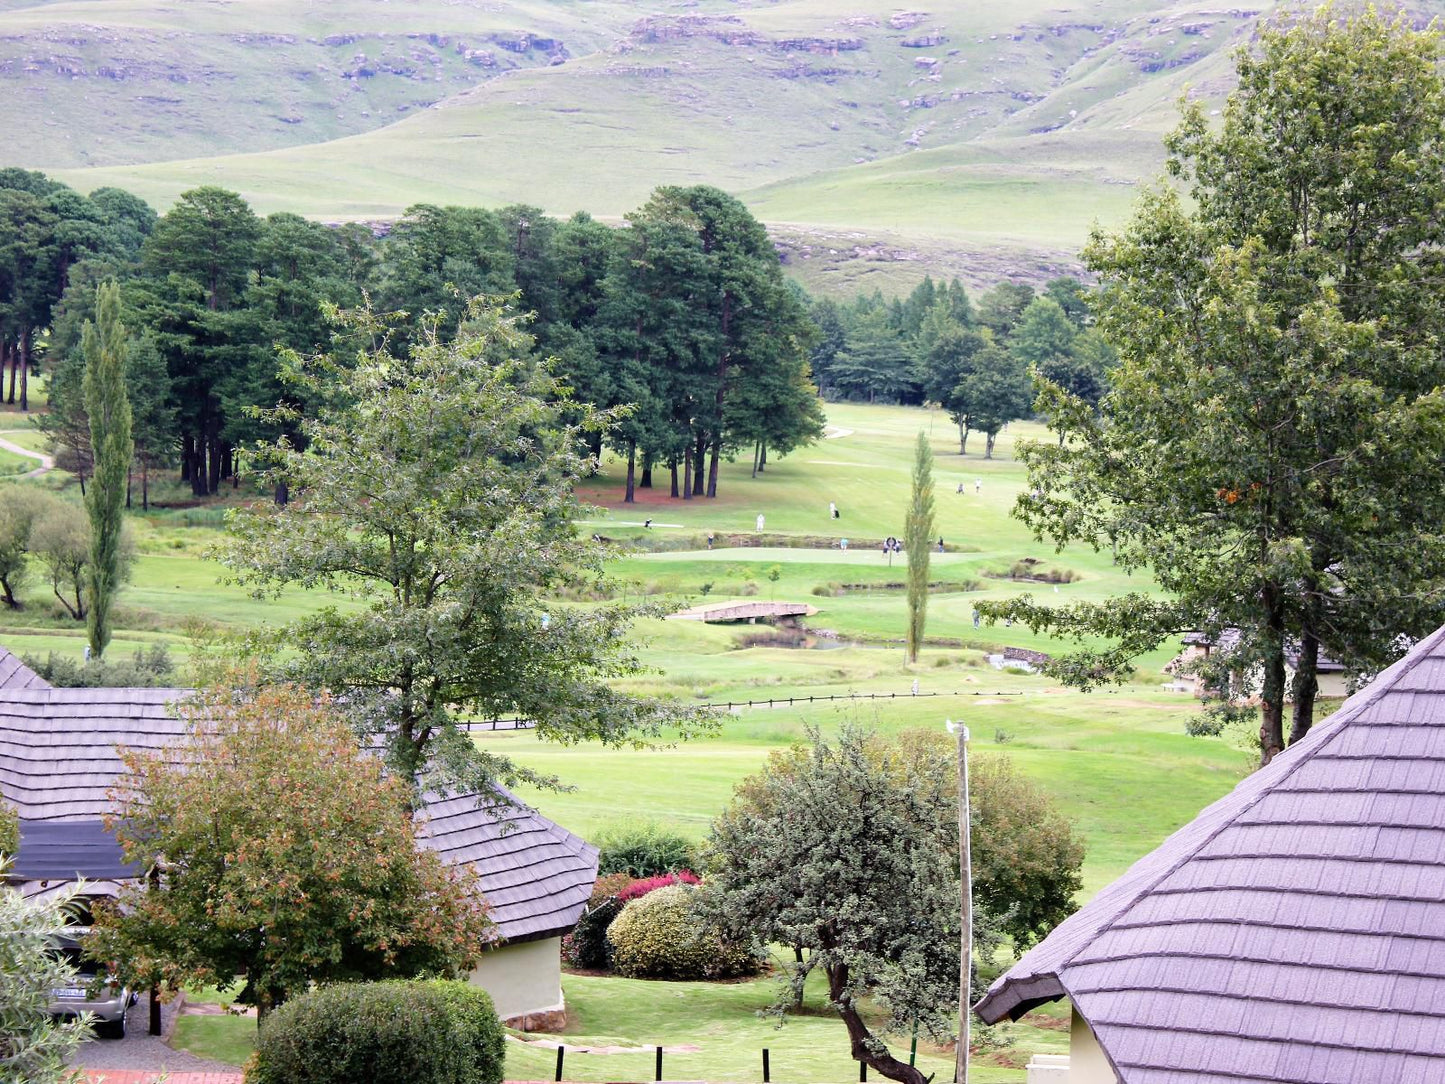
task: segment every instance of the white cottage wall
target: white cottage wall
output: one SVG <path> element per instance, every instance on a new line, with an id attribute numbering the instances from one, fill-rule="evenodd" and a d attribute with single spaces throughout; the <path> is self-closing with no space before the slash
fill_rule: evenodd
<path id="1" fill-rule="evenodd" d="M 1072 1014 L 1070 1034 L 1069 1084 L 1118 1084 L 1118 1079 L 1087 1021 L 1075 1010 Z"/>
<path id="2" fill-rule="evenodd" d="M 492 998 L 498 1014 L 502 1019 L 560 1011 L 564 1006 L 560 977 L 560 936 L 508 945 L 485 953 L 480 964 L 469 976 L 469 981 L 484 988 Z"/>

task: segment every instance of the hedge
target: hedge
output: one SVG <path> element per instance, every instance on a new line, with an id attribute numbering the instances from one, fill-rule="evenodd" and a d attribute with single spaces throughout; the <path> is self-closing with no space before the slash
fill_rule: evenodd
<path id="1" fill-rule="evenodd" d="M 422 1084 L 502 1084 L 504 1060 L 504 1032 L 487 992 L 466 983 L 435 980 L 345 984 L 320 988 L 281 1006 L 262 1023 L 254 1056 L 246 1069 L 245 1084 L 359 1084 L 363 1082 Z"/>

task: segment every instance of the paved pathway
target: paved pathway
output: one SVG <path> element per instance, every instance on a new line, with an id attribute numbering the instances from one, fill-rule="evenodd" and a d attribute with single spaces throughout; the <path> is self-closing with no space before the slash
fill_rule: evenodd
<path id="1" fill-rule="evenodd" d="M 41 466 L 24 474 L 24 478 L 33 478 L 41 476 L 54 468 L 54 459 L 49 455 L 31 450 L 0 437 L 0 448 L 22 456 L 40 460 Z M 6 432 L 22 432 L 22 430 L 7 430 Z"/>
<path id="2" fill-rule="evenodd" d="M 95 1084 L 149 1084 L 165 1073 L 165 1084 L 239 1084 L 241 1077 L 237 1067 L 201 1058 L 166 1045 L 161 1039 L 147 1034 L 149 1010 L 148 997 L 143 994 L 127 1014 L 127 1036 L 123 1039 L 96 1038 L 83 1043 L 72 1063 L 74 1067 L 89 1071 Z M 162 1005 L 162 1033 L 169 1034 L 173 1028 L 174 1003 Z"/>

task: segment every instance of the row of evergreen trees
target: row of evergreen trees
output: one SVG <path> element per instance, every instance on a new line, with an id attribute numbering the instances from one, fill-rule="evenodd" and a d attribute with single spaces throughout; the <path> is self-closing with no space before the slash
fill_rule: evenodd
<path id="1" fill-rule="evenodd" d="M 160 218 L 136 198 L 108 189 L 87 198 L 37 173 L 0 172 L 0 208 L 9 213 L 0 282 L 0 338 L 24 407 L 26 374 L 38 366 L 51 375 L 49 427 L 67 466 L 86 478 L 93 467 L 82 386 L 81 328 L 93 317 L 97 284 L 111 279 L 121 283 L 125 324 L 134 338 L 127 373 L 143 502 L 150 470 L 175 464 L 196 495 L 212 494 L 239 475 L 241 450 L 253 440 L 276 436 L 276 415 L 261 416 L 252 408 L 297 403 L 281 375 L 278 349 L 306 354 L 346 347 L 327 309 L 361 306 L 407 315 L 394 321 L 392 349 L 405 351 L 424 334 L 454 335 L 465 298 L 478 294 L 515 295 L 517 309 L 533 313 L 534 355 L 553 358 L 578 401 L 634 407 L 610 441 L 641 470 L 645 486 L 653 464 L 671 467 L 674 496 L 716 495 L 719 459 L 745 449 L 783 452 L 821 435 L 822 417 L 807 366 L 815 333 L 804 294 L 786 282 L 764 230 L 736 199 L 709 187 L 660 188 L 620 231 L 581 215 L 560 222 L 533 208 L 414 207 L 383 237 L 358 224 L 332 228 L 286 213 L 260 218 L 237 194 L 209 186 L 188 192 Z"/>
<path id="2" fill-rule="evenodd" d="M 990 455 L 996 435 L 1007 422 L 1030 415 L 1036 394 L 1034 372 L 1097 405 L 1105 390 L 1108 371 L 1116 361 L 1114 353 L 1093 325 L 1087 289 L 1075 278 L 1059 276 L 1037 293 L 1028 285 L 1006 281 L 981 294 L 975 306 L 957 279 L 943 287 L 927 278 L 907 296 L 886 301 L 878 291 L 841 304 L 828 299 L 815 301 L 810 311 L 821 332 L 811 358 L 814 376 L 826 395 L 904 403 L 939 402 L 960 427 L 960 452 L 966 452 L 969 433 L 982 432 Z"/>
<path id="3" fill-rule="evenodd" d="M 162 217 L 131 193 L 105 188 L 85 197 L 40 173 L 0 169 L 0 361 L 9 375 L 9 401 L 26 407 L 28 374 L 39 367 L 49 374 L 50 411 L 44 421 L 65 466 L 86 481 L 94 468 L 83 386 L 82 327 L 95 316 L 96 285 L 109 280 L 121 284 L 121 318 L 131 334 L 127 373 L 140 500 L 147 503 L 150 472 L 176 466 L 197 497 L 238 482 L 246 445 L 277 436 L 283 414 L 258 412 L 281 403 L 306 410 L 281 372 L 283 352 L 344 354 L 371 344 L 348 343 L 328 311 L 363 306 L 393 314 L 391 349 L 405 351 L 425 335 L 453 336 L 467 297 L 514 294 L 517 310 L 533 313 L 534 355 L 553 358 L 577 401 L 632 408 L 613 433 L 592 435 L 594 455 L 608 442 L 627 462 L 627 498 L 665 468 L 673 497 L 716 496 L 720 458 L 750 453 L 755 468 L 822 435 L 815 377 L 830 396 L 942 403 L 959 422 L 963 449 L 971 429 L 992 437 L 1005 422 L 1028 413 L 1034 395 L 1029 366 L 1089 398 L 1098 398 L 1110 352 L 1091 328 L 1085 292 L 1073 279 L 1056 279 L 1037 297 L 1029 287 L 1005 282 L 972 304 L 960 285 L 925 282 L 905 298 L 860 297 L 852 303 L 814 302 L 785 278 L 765 230 L 738 201 L 713 187 L 661 188 L 618 229 L 581 214 L 560 221 L 533 207 L 476 208 L 416 206 L 380 237 L 363 225 L 326 226 L 284 213 L 260 217 L 235 193 L 208 186 L 188 192 Z"/>

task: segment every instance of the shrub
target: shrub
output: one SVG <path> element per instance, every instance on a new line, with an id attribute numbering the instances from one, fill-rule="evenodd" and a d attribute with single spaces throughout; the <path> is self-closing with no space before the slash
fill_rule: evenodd
<path id="1" fill-rule="evenodd" d="M 7 858 L 16 854 L 19 846 L 19 821 L 17 812 L 4 801 L 0 799 L 0 872 L 3 872 L 4 863 Z"/>
<path id="2" fill-rule="evenodd" d="M 616 893 L 616 898 L 625 904 L 661 888 L 674 884 L 698 885 L 701 880 L 690 870 L 683 869 L 675 873 L 668 873 L 646 878 L 636 879 Z"/>
<path id="3" fill-rule="evenodd" d="M 102 658 L 84 662 L 51 652 L 42 660 L 35 656 L 24 656 L 23 661 L 41 677 L 57 687 L 166 687 L 174 683 L 175 665 L 164 643 L 154 643 L 149 646 L 137 647 L 130 659 Z"/>
<path id="4" fill-rule="evenodd" d="M 608 930 L 613 968 L 627 977 L 683 979 L 714 978 L 755 973 L 760 965 L 757 956 L 747 947 L 724 941 L 716 927 L 704 918 L 695 905 L 696 886 L 680 883 L 658 888 L 628 903 Z"/>
<path id="5" fill-rule="evenodd" d="M 646 877 L 696 867 L 695 845 L 685 837 L 653 823 L 638 823 L 603 833 L 598 837 L 599 853 L 599 873 L 603 875 L 625 873 L 633 877 Z"/>
<path id="6" fill-rule="evenodd" d="M 562 958 L 569 966 L 586 969 L 605 970 L 610 968 L 609 951 L 606 939 L 607 929 L 622 909 L 623 904 L 616 895 L 633 883 L 635 879 L 624 873 L 601 876 L 595 883 L 587 909 L 571 932 L 564 936 L 561 948 Z"/>
<path id="7" fill-rule="evenodd" d="M 405 1081 L 409 1084 L 500 1084 L 503 1078 L 504 1032 L 485 990 L 458 981 L 388 981 L 321 987 L 276 1009 L 260 1028 L 255 1054 L 245 1073 L 246 1084 L 353 1084 L 357 1081 Z"/>

